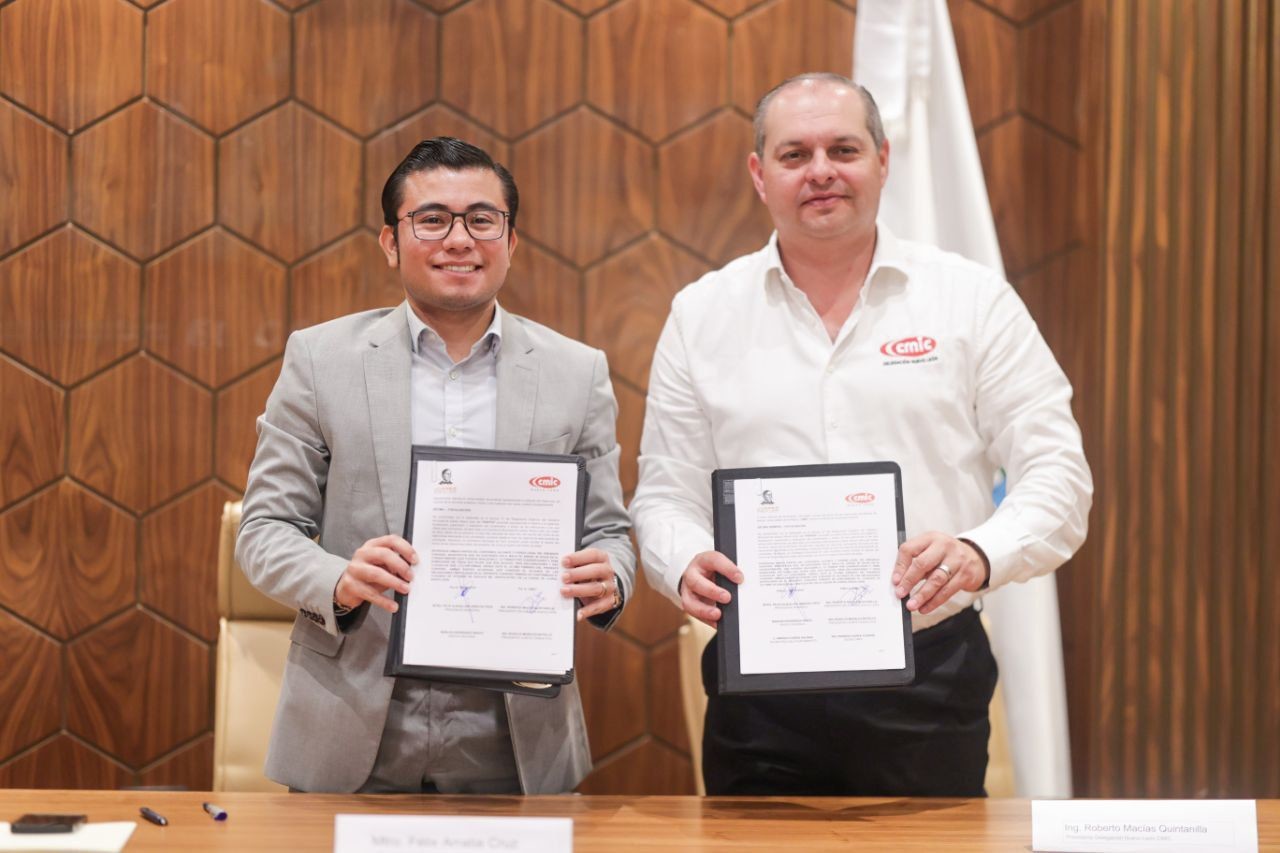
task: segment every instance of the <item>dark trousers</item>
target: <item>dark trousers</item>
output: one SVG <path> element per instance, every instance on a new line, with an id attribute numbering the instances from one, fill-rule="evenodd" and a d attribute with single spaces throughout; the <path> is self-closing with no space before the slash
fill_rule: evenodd
<path id="1" fill-rule="evenodd" d="M 703 742 L 703 771 L 708 795 L 813 795 L 983 797 L 990 730 L 988 709 L 996 684 L 998 670 L 978 614 L 972 608 L 914 635 L 916 679 L 907 687 L 862 691 L 742 696 L 718 696 L 718 647 L 714 638 L 702 655 L 702 677 L 708 700 Z"/>

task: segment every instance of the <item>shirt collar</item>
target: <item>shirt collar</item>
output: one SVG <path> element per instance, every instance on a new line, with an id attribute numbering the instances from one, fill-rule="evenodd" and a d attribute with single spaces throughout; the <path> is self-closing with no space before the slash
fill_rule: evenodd
<path id="1" fill-rule="evenodd" d="M 905 280 L 908 275 L 908 269 L 905 259 L 901 242 L 883 222 L 877 221 L 877 238 L 872 260 L 866 279 L 867 283 L 873 282 L 882 269 L 895 270 Z M 776 273 L 777 281 L 794 287 L 794 284 L 786 273 L 782 263 L 778 243 L 778 235 L 775 229 L 764 249 L 765 273 Z M 776 277 L 770 274 L 770 280 Z"/>
<path id="2" fill-rule="evenodd" d="M 471 355 L 485 348 L 496 356 L 501 346 L 503 317 L 505 313 L 499 304 L 495 303 L 494 315 L 487 329 L 471 350 Z M 417 315 L 406 300 L 405 305 L 411 349 L 416 355 L 419 351 L 419 344 L 424 333 L 431 339 L 439 342 L 442 348 L 443 343 L 438 334 Z"/>

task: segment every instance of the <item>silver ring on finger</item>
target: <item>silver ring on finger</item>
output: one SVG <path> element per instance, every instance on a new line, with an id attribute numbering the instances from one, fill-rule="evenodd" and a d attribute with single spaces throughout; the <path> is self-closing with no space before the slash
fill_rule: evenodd
<path id="1" fill-rule="evenodd" d="M 947 583 L 952 579 L 952 569 L 944 563 L 940 563 L 936 568 L 935 571 L 941 572 L 945 575 Z"/>
<path id="2" fill-rule="evenodd" d="M 608 590 L 606 583 L 603 581 L 599 581 L 600 587 L 601 585 L 601 590 L 598 597 L 603 597 L 607 594 Z"/>

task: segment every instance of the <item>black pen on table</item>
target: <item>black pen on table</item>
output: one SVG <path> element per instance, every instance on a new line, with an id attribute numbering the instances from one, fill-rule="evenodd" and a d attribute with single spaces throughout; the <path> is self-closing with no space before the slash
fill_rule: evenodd
<path id="1" fill-rule="evenodd" d="M 156 825 L 162 827 L 168 825 L 168 820 L 163 816 L 148 807 L 140 807 L 140 813 L 143 818 Z"/>

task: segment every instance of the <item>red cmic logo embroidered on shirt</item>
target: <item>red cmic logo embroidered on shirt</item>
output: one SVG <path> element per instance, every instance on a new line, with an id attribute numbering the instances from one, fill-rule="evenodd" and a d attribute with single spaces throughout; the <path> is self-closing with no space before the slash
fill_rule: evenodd
<path id="1" fill-rule="evenodd" d="M 874 502 L 876 498 L 873 493 L 865 492 L 860 492 L 846 495 L 844 499 L 846 502 L 860 504 L 868 504 Z"/>
<path id="2" fill-rule="evenodd" d="M 553 489 L 558 487 L 561 483 L 560 479 L 550 475 L 544 475 L 529 479 L 530 485 L 541 488 L 548 489 Z"/>
<path id="3" fill-rule="evenodd" d="M 918 358 L 932 353 L 938 345 L 936 340 L 929 336 L 917 335 L 889 342 L 881 346 L 880 351 L 884 356 L 900 358 Z"/>

